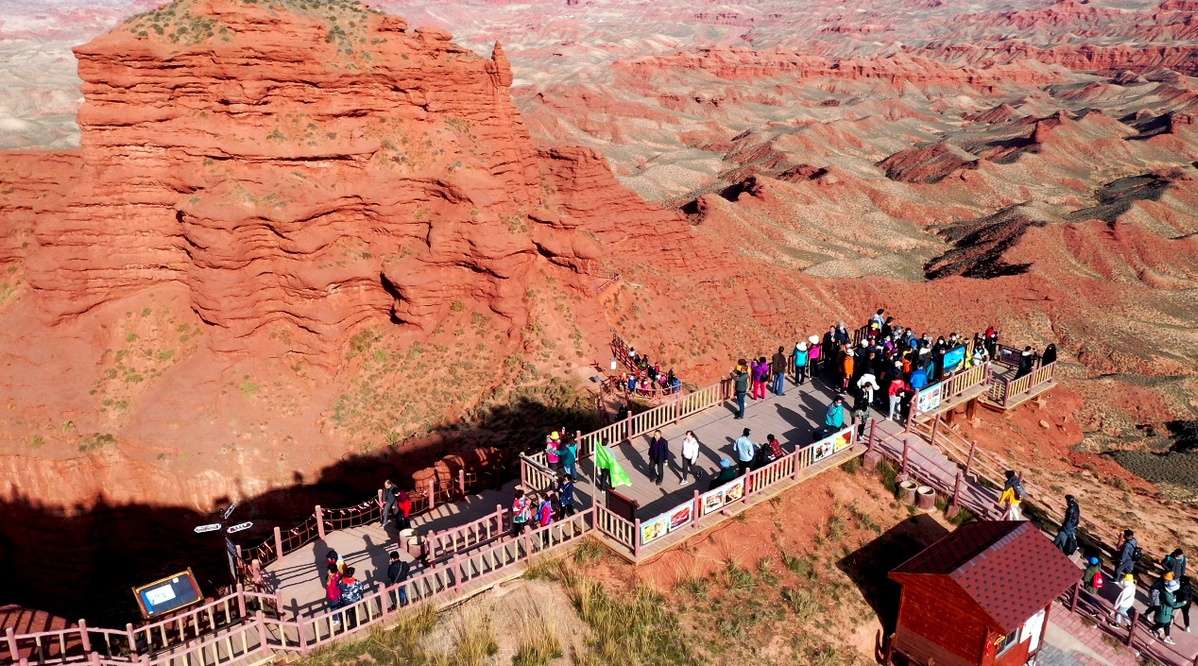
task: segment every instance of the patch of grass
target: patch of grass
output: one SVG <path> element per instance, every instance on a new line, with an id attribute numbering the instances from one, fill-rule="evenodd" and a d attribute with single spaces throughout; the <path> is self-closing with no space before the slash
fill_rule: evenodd
<path id="1" fill-rule="evenodd" d="M 753 573 L 736 565 L 733 561 L 726 562 L 725 574 L 727 578 L 729 587 L 733 589 L 749 589 L 755 587 L 757 582 Z"/>
<path id="2" fill-rule="evenodd" d="M 512 666 L 545 666 L 554 660 L 563 657 L 563 652 L 561 644 L 546 618 L 540 617 L 533 622 L 526 618 L 522 628 L 520 640 L 516 652 L 512 658 Z"/>
<path id="3" fill-rule="evenodd" d="M 28 445 L 31 450 L 37 450 L 41 448 L 44 444 L 44 439 L 39 435 L 32 435 L 28 441 Z"/>
<path id="4" fill-rule="evenodd" d="M 800 576 L 812 577 L 813 571 L 811 563 L 809 559 L 803 557 L 790 554 L 783 551 L 781 557 L 784 566 L 793 573 Z"/>
<path id="5" fill-rule="evenodd" d="M 884 486 L 890 493 L 897 493 L 897 480 L 898 469 L 892 465 L 889 461 L 882 460 L 877 467 L 877 472 L 881 479 Z"/>
<path id="6" fill-rule="evenodd" d="M 698 661 L 679 629 L 678 619 L 668 608 L 663 597 L 650 588 L 642 586 L 630 591 L 623 589 L 619 595 L 611 595 L 600 582 L 571 570 L 563 582 L 569 597 L 582 619 L 591 629 L 587 652 L 576 656 L 574 663 L 580 666 L 598 666 L 610 664 L 639 664 L 645 666 L 698 666 Z"/>
<path id="7" fill-rule="evenodd" d="M 332 666 L 368 657 L 376 663 L 415 666 L 425 663 L 423 647 L 424 640 L 436 627 L 439 621 L 438 615 L 431 605 L 425 604 L 400 616 L 394 625 L 387 628 L 375 627 L 363 639 L 351 641 L 335 641 L 313 652 L 305 661 L 305 666 Z"/>
<path id="8" fill-rule="evenodd" d="M 675 590 L 678 592 L 692 595 L 697 597 L 706 596 L 710 587 L 710 582 L 707 578 L 688 576 L 679 580 L 675 585 Z"/>
<path id="9" fill-rule="evenodd" d="M 851 459 L 840 465 L 841 470 L 849 474 L 854 475 L 863 469 L 863 465 L 861 457 L 859 456 Z"/>
<path id="10" fill-rule="evenodd" d="M 540 555 L 529 559 L 523 576 L 528 579 L 561 581 L 566 572 L 568 565 L 562 557 L 557 555 Z"/>
<path id="11" fill-rule="evenodd" d="M 94 433 L 94 434 L 82 440 L 78 446 L 79 452 L 87 452 L 101 449 L 107 446 L 111 446 L 117 443 L 116 437 L 108 433 Z"/>
<path id="12" fill-rule="evenodd" d="M 605 556 L 608 551 L 605 546 L 592 536 L 587 536 L 579 541 L 573 552 L 573 559 L 578 564 L 586 564 L 600 559 Z"/>
<path id="13" fill-rule="evenodd" d="M 820 606 L 813 593 L 807 589 L 799 589 L 788 587 L 782 587 L 781 594 L 783 599 L 794 613 L 803 617 L 811 617 L 820 610 Z"/>
<path id="14" fill-rule="evenodd" d="M 239 385 L 239 390 L 244 396 L 249 397 L 256 395 L 261 388 L 255 383 L 251 381 L 246 381 Z"/>

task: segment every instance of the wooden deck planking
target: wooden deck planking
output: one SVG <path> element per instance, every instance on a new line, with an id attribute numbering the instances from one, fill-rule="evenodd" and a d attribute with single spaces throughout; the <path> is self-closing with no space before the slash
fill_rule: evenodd
<path id="1" fill-rule="evenodd" d="M 643 520 L 657 516 L 693 498 L 694 491 L 706 492 L 722 458 L 728 458 L 735 465 L 736 457 L 732 447 L 744 428 L 750 428 L 753 441 L 760 445 L 765 443 L 767 435 L 772 433 L 780 440 L 786 453 L 812 443 L 812 432 L 823 423 L 825 410 L 836 394 L 823 382 L 808 382 L 799 388 L 788 380 L 784 396 L 769 394 L 762 401 L 747 400 L 745 419 L 735 420 L 735 403 L 731 401 L 683 419 L 681 423 L 662 428 L 662 434 L 668 440 L 671 459 L 666 468 L 663 484 L 659 487 L 651 481 L 649 475 L 650 468 L 647 453 L 652 432 L 613 448 L 617 458 L 633 482 L 632 486 L 619 487 L 615 491 L 641 504 L 637 516 Z M 699 467 L 703 469 L 701 480 L 685 484 L 679 483 L 682 440 L 687 430 L 693 430 L 700 443 Z M 589 466 L 583 466 L 583 472 L 589 474 Z"/>

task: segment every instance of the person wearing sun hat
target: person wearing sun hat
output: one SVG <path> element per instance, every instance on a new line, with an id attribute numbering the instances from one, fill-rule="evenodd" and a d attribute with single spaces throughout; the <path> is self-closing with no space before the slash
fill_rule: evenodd
<path id="1" fill-rule="evenodd" d="M 1133 574 L 1124 574 L 1123 578 L 1116 583 L 1120 586 L 1120 591 L 1114 603 L 1113 614 L 1108 622 L 1110 626 L 1118 628 L 1126 624 L 1130 626 L 1131 622 L 1129 612 L 1134 603 L 1136 594 L 1136 587 Z"/>
<path id="2" fill-rule="evenodd" d="M 818 335 L 813 335 L 808 337 L 807 341 L 808 349 L 808 365 L 811 378 L 813 382 L 820 373 L 820 368 L 822 356 L 822 347 L 820 343 L 820 339 Z"/>
<path id="3" fill-rule="evenodd" d="M 1178 581 L 1170 578 L 1166 581 L 1160 599 L 1160 603 L 1152 618 L 1154 622 L 1152 631 L 1156 638 L 1168 644 L 1176 643 L 1171 637 L 1171 626 L 1175 611 L 1183 605 L 1176 600 L 1176 593 L 1180 586 Z M 1167 576 L 1172 576 L 1170 572 Z"/>
<path id="4" fill-rule="evenodd" d="M 809 361 L 809 352 L 806 342 L 802 341 L 796 343 L 793 354 L 793 363 L 795 380 L 795 384 L 800 386 L 804 384 L 807 376 L 807 368 Z"/>

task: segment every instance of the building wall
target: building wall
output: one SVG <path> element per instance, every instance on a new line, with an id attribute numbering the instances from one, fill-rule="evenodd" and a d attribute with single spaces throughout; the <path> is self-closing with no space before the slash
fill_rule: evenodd
<path id="1" fill-rule="evenodd" d="M 894 644 L 897 651 L 923 664 L 934 658 L 938 666 L 982 666 L 984 653 L 990 633 L 987 627 L 988 618 L 954 581 L 946 576 L 905 574 L 895 577 L 903 586 Z"/>

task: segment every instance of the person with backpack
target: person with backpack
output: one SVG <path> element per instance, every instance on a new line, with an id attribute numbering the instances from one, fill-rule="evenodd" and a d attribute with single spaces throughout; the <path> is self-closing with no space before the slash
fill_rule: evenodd
<path id="1" fill-rule="evenodd" d="M 801 341 L 796 343 L 794 351 L 794 360 L 795 384 L 800 387 L 805 383 L 807 376 L 807 368 L 810 356 L 806 342 Z"/>
<path id="2" fill-rule="evenodd" d="M 1075 531 L 1080 522 L 1080 508 L 1074 496 L 1068 493 L 1065 497 L 1066 503 L 1063 522 L 1053 544 L 1066 556 L 1072 555 L 1076 550 L 1077 544 Z"/>
<path id="3" fill-rule="evenodd" d="M 1006 470 L 1006 481 L 998 502 L 998 506 L 1003 509 L 1002 520 L 1018 521 L 1023 520 L 1020 505 L 1026 494 L 1019 478 L 1013 470 Z"/>
<path id="4" fill-rule="evenodd" d="M 1116 580 L 1124 574 L 1131 573 L 1134 575 L 1134 570 L 1135 564 L 1142 558 L 1142 552 L 1134 535 L 1134 531 L 1130 529 L 1125 529 L 1123 533 L 1123 542 L 1121 546 L 1119 563 L 1115 571 Z"/>
<path id="5" fill-rule="evenodd" d="M 1149 596 L 1145 615 L 1150 618 L 1160 605 L 1162 596 L 1166 585 L 1169 581 L 1173 580 L 1172 572 L 1166 572 L 1155 580 L 1148 590 Z"/>
<path id="6" fill-rule="evenodd" d="M 1118 628 L 1126 624 L 1131 626 L 1130 610 L 1134 604 L 1136 593 L 1136 587 L 1133 575 L 1127 574 L 1117 582 L 1121 590 L 1114 602 L 1112 615 L 1108 623 L 1112 627 Z"/>
<path id="7" fill-rule="evenodd" d="M 522 488 L 518 487 L 515 490 L 515 495 L 512 506 L 512 536 L 517 537 L 522 534 L 528 522 L 530 511 L 530 503 L 528 498 L 526 498 Z"/>
<path id="8" fill-rule="evenodd" d="M 342 604 L 342 597 L 341 588 L 339 584 L 341 579 L 341 573 L 335 564 L 331 563 L 327 565 L 326 594 L 326 599 L 330 611 L 336 611 Z M 333 616 L 333 620 L 334 625 L 340 625 L 340 614 Z"/>
<path id="9" fill-rule="evenodd" d="M 1180 583 L 1175 580 L 1169 580 L 1165 585 L 1160 598 L 1160 603 L 1152 617 L 1154 622 L 1152 630 L 1155 637 L 1172 646 L 1175 642 L 1171 637 L 1171 626 L 1175 612 L 1183 605 L 1177 601 L 1176 593 L 1179 589 Z"/>
<path id="10" fill-rule="evenodd" d="M 364 587 L 362 583 L 355 578 L 355 570 L 353 566 L 347 567 L 338 584 L 341 591 L 341 607 L 348 607 L 362 600 L 364 592 Z M 352 625 L 356 626 L 356 609 L 351 608 L 346 611 L 345 617 L 347 625 Z"/>
<path id="11" fill-rule="evenodd" d="M 1180 581 L 1185 574 L 1186 566 L 1186 559 L 1182 548 L 1177 548 L 1164 558 L 1162 562 L 1163 567 L 1174 574 L 1174 579 Z"/>
<path id="12" fill-rule="evenodd" d="M 1098 557 L 1091 556 L 1087 561 L 1088 565 L 1084 571 L 1082 580 L 1084 592 L 1089 596 L 1091 602 L 1097 604 L 1097 600 L 1095 598 L 1105 583 L 1101 568 L 1101 563 Z"/>
<path id="13" fill-rule="evenodd" d="M 546 527 L 553 522 L 553 509 L 551 499 L 547 492 L 539 496 L 535 494 L 532 497 L 532 502 L 536 503 L 537 508 L 535 513 L 536 527 L 541 528 Z M 549 535 L 547 530 L 542 530 L 541 535 L 541 542 L 543 549 L 549 546 Z"/>
<path id="14" fill-rule="evenodd" d="M 408 598 L 406 592 L 406 586 L 401 584 L 405 581 L 410 573 L 410 563 L 401 559 L 399 551 L 394 551 L 390 554 L 387 572 L 387 587 L 399 586 L 391 596 L 391 605 L 390 610 L 394 610 L 398 607 L 408 605 Z"/>
<path id="15" fill-rule="evenodd" d="M 1182 616 L 1185 621 L 1184 631 L 1189 633 L 1191 629 L 1190 611 L 1192 604 L 1193 597 L 1192 582 L 1188 575 L 1184 575 L 1180 577 L 1178 590 L 1176 596 L 1177 603 L 1181 604 L 1180 608 Z"/>
<path id="16" fill-rule="evenodd" d="M 734 419 L 743 419 L 745 414 L 746 402 L 746 397 L 749 389 L 750 377 L 746 363 L 746 360 L 742 358 L 738 362 L 737 367 L 729 374 L 733 380 L 737 406 L 737 411 Z"/>

